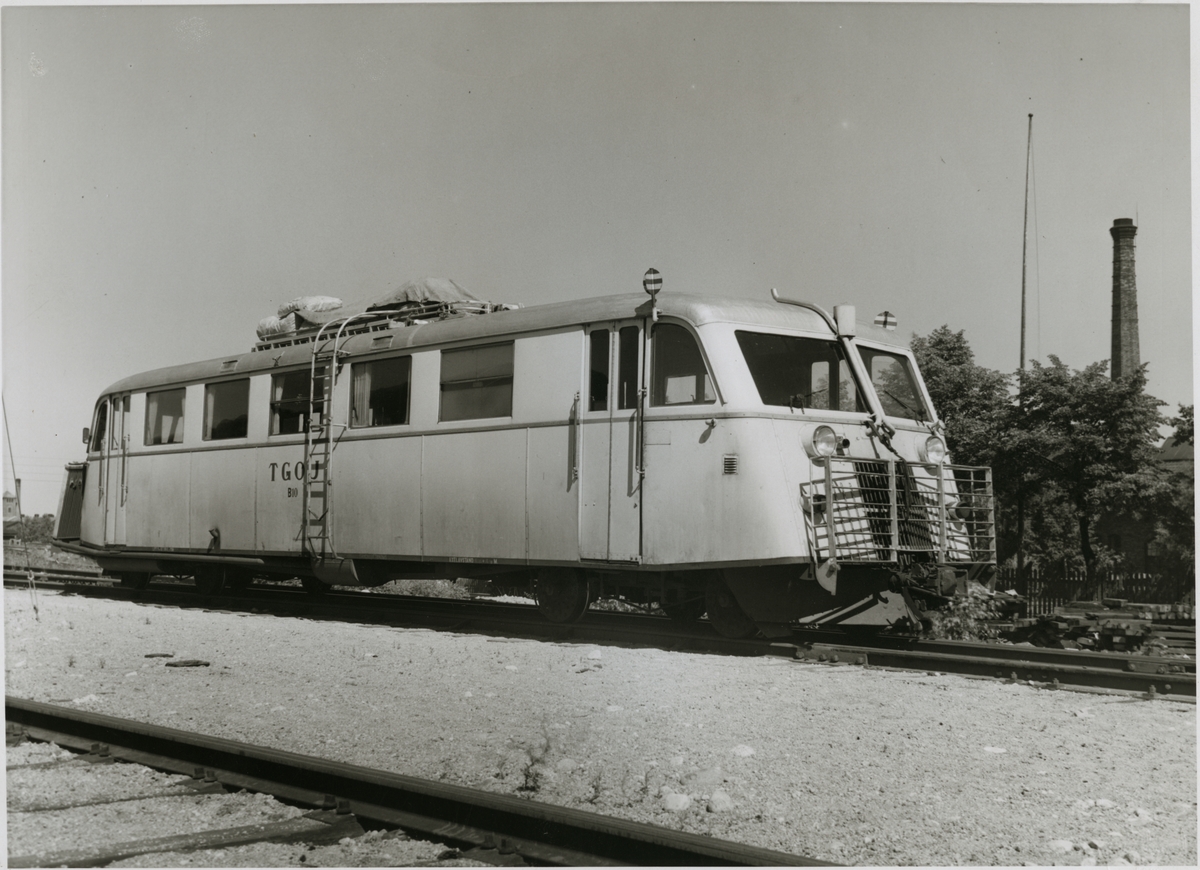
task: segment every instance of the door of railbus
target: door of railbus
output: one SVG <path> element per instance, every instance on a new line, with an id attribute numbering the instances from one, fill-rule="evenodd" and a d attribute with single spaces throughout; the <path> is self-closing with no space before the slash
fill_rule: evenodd
<path id="1" fill-rule="evenodd" d="M 587 380 L 581 415 L 580 500 L 580 551 L 583 559 L 636 563 L 641 558 L 641 428 L 644 396 L 644 334 L 642 321 L 620 321 L 593 325 L 586 333 Z"/>
<path id="2" fill-rule="evenodd" d="M 111 397 L 108 441 L 103 459 L 105 465 L 104 478 L 106 482 L 104 495 L 105 505 L 105 523 L 104 544 L 109 545 L 124 545 L 126 541 L 126 504 L 128 493 L 128 462 L 130 394 Z"/>

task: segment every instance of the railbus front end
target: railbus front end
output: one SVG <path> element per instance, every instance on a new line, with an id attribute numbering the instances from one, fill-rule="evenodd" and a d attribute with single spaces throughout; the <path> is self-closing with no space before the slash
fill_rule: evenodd
<path id="1" fill-rule="evenodd" d="M 133 585 L 143 586 L 153 572 L 192 575 L 203 592 L 265 576 L 299 576 L 311 590 L 416 577 L 479 578 L 509 588 L 529 587 L 548 619 L 578 620 L 598 595 L 656 604 L 677 620 L 707 618 L 722 634 L 783 636 L 797 623 L 917 627 L 922 611 L 970 579 L 987 579 L 995 564 L 994 508 L 989 470 L 949 465 L 939 424 L 911 354 L 889 331 L 855 323 L 853 308 L 824 309 L 782 298 L 736 301 L 656 292 L 619 295 L 528 308 L 415 301 L 324 318 L 309 329 L 267 338 L 249 353 L 135 375 L 104 390 L 85 436 L 87 460 L 68 467 L 57 539 Z"/>

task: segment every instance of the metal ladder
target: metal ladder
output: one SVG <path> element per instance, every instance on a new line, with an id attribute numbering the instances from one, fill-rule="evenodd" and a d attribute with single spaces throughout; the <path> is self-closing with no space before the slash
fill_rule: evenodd
<path id="1" fill-rule="evenodd" d="M 302 487 L 303 505 L 302 548 L 315 562 L 335 553 L 331 536 L 330 512 L 331 502 L 330 496 L 331 482 L 329 463 L 332 454 L 332 427 L 331 400 L 334 388 L 331 380 L 336 378 L 336 352 L 321 352 L 321 343 L 314 342 L 310 366 L 310 384 L 308 408 L 304 430 L 304 471 Z"/>
<path id="2" fill-rule="evenodd" d="M 346 424 L 334 423 L 333 404 L 338 376 L 345 354 L 338 350 L 347 326 L 352 320 L 375 316 L 362 314 L 323 324 L 313 339 L 310 363 L 310 386 L 304 445 L 303 514 L 301 533 L 302 549 L 311 561 L 314 574 L 326 583 L 358 583 L 353 561 L 337 554 L 333 538 L 334 480 L 332 470 L 334 453 L 338 439 L 334 430 L 345 431 Z M 336 331 L 329 345 L 322 342 L 322 336 L 335 325 Z"/>

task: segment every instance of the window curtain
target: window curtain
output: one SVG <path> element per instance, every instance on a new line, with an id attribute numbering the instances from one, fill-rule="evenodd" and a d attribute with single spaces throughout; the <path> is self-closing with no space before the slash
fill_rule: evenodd
<path id="1" fill-rule="evenodd" d="M 159 396 L 155 393 L 150 393 L 147 397 L 146 429 L 144 439 L 145 445 L 150 445 L 161 442 L 155 440 L 155 430 L 158 426 L 160 422 L 159 411 Z"/>
<path id="2" fill-rule="evenodd" d="M 204 430 L 203 437 L 204 440 L 211 440 L 214 414 L 215 408 L 215 392 L 212 386 L 207 386 L 205 392 Z"/>
<path id="3" fill-rule="evenodd" d="M 370 399 L 373 364 L 369 363 L 352 367 L 352 425 L 356 427 L 370 426 L 374 423 L 370 410 Z"/>
<path id="4" fill-rule="evenodd" d="M 283 396 L 285 376 L 275 376 L 272 382 L 271 421 L 271 434 L 278 435 L 281 431 L 280 410 L 279 406 Z"/>

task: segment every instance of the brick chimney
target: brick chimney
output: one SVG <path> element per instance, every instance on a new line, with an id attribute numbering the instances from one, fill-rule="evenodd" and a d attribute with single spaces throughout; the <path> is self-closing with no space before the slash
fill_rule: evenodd
<path id="1" fill-rule="evenodd" d="M 1110 232 L 1114 242 L 1113 261 L 1111 346 L 1111 377 L 1115 380 L 1132 373 L 1140 367 L 1140 356 L 1135 271 L 1134 240 L 1137 230 L 1131 218 L 1115 219 Z"/>

